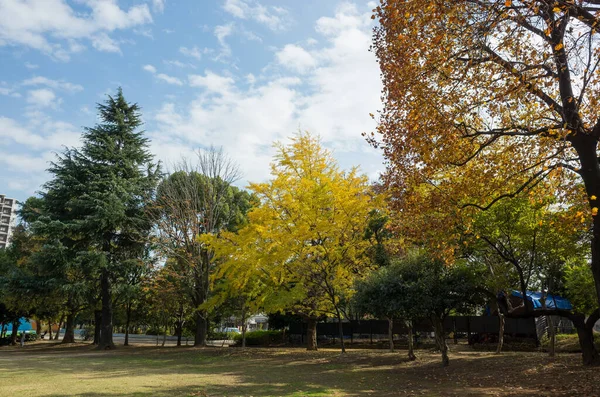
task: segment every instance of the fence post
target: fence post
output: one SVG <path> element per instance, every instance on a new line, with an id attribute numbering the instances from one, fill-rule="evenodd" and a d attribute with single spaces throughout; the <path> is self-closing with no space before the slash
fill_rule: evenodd
<path id="1" fill-rule="evenodd" d="M 456 328 L 456 317 L 452 317 L 453 329 L 454 343 L 455 345 L 458 344 L 458 338 Z"/>
<path id="2" fill-rule="evenodd" d="M 470 341 L 471 332 L 470 321 L 471 316 L 468 316 L 467 319 L 467 340 Z"/>

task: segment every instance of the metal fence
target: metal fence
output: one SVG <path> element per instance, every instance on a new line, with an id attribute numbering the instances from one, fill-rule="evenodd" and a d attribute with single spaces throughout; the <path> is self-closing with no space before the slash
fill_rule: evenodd
<path id="1" fill-rule="evenodd" d="M 445 332 L 453 334 L 454 338 L 467 338 L 472 334 L 497 334 L 499 330 L 499 318 L 495 316 L 447 316 L 443 323 Z M 387 338 L 388 332 L 388 320 L 354 320 L 343 322 L 343 334 L 345 338 L 377 340 Z M 516 337 L 532 338 L 537 339 L 535 318 L 506 318 L 504 334 Z M 339 337 L 339 324 L 335 322 L 322 322 L 317 324 L 317 336 L 334 338 Z M 433 333 L 434 329 L 430 319 L 421 319 L 414 322 L 413 327 L 413 333 Z M 290 323 L 289 334 L 299 336 L 303 339 L 307 331 L 307 323 Z M 404 321 L 399 319 L 394 321 L 393 330 L 394 335 L 406 335 L 408 330 Z"/>

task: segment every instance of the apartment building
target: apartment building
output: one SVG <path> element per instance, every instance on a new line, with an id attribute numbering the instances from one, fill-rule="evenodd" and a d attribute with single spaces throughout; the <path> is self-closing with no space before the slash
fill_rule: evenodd
<path id="1" fill-rule="evenodd" d="M 9 244 L 12 231 L 16 223 L 16 209 L 17 203 L 15 199 L 8 198 L 4 195 L 0 194 L 0 249 L 6 248 Z"/>

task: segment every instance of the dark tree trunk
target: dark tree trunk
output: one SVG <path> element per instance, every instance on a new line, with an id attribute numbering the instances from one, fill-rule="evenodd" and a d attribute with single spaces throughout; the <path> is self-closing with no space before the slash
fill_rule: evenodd
<path id="1" fill-rule="evenodd" d="M 112 310 L 111 293 L 111 285 L 108 270 L 103 269 L 100 282 L 101 286 L 102 313 L 100 339 L 99 337 L 98 349 L 106 350 L 107 349 L 114 349 L 115 346 L 113 340 Z"/>
<path id="2" fill-rule="evenodd" d="M 124 346 L 129 346 L 129 332 L 130 328 L 131 308 L 131 304 L 129 301 L 127 304 L 126 314 L 126 318 L 125 335 Z"/>
<path id="3" fill-rule="evenodd" d="M 53 325 L 50 319 L 48 322 L 48 326 L 49 340 L 51 341 L 53 337 L 52 330 L 52 325 Z"/>
<path id="4" fill-rule="evenodd" d="M 307 350 L 312 351 L 316 351 L 317 349 L 317 320 L 314 318 L 308 318 L 307 323 Z"/>
<path id="5" fill-rule="evenodd" d="M 388 332 L 389 344 L 389 348 L 390 352 L 394 352 L 394 348 L 393 331 L 393 318 L 389 317 L 391 318 L 388 318 Z"/>
<path id="6" fill-rule="evenodd" d="M 95 310 L 94 313 L 94 338 L 93 343 L 94 345 L 98 345 L 100 340 L 101 328 L 102 311 L 100 310 Z"/>
<path id="7" fill-rule="evenodd" d="M 194 345 L 195 347 L 206 346 L 207 330 L 207 326 L 206 311 L 202 310 L 201 312 L 200 310 L 196 312 L 196 325 Z"/>
<path id="8" fill-rule="evenodd" d="M 17 344 L 17 340 L 18 328 L 20 324 L 20 319 L 17 319 L 12 322 L 11 345 L 13 345 L 13 346 Z"/>
<path id="9" fill-rule="evenodd" d="M 410 322 L 407 322 L 408 334 L 408 357 L 410 361 L 412 361 L 416 360 L 416 356 L 414 353 L 414 345 L 412 325 L 412 321 L 408 321 Z"/>
<path id="10" fill-rule="evenodd" d="M 75 314 L 72 310 L 67 314 L 66 318 L 65 327 L 65 333 L 63 339 L 61 343 L 75 343 L 74 330 Z"/>
<path id="11" fill-rule="evenodd" d="M 41 320 L 38 318 L 36 318 L 36 333 L 38 337 L 38 339 L 41 335 L 42 331 L 42 327 Z"/>
<path id="12" fill-rule="evenodd" d="M 441 353 L 442 357 L 442 365 L 445 367 L 449 365 L 448 348 L 445 339 L 443 328 L 443 324 L 441 318 L 436 315 L 433 316 L 433 320 L 435 331 L 436 342 Z"/>
<path id="13" fill-rule="evenodd" d="M 588 318 L 587 323 L 582 316 L 575 316 L 570 318 L 575 326 L 576 328 L 582 353 L 583 364 L 587 366 L 596 366 L 600 365 L 600 357 L 595 347 L 593 337 L 593 326 L 600 316 L 598 309 Z"/>
<path id="14" fill-rule="evenodd" d="M 60 331 L 64 326 L 64 318 L 65 318 L 64 314 L 62 314 L 58 324 L 58 329 L 56 334 L 54 338 L 54 340 L 58 340 L 59 339 Z"/>
<path id="15" fill-rule="evenodd" d="M 504 336 L 505 323 L 505 319 L 504 314 L 500 313 L 500 311 L 498 311 L 499 323 L 498 342 L 496 352 L 496 354 L 500 354 L 502 350 L 503 346 Z"/>

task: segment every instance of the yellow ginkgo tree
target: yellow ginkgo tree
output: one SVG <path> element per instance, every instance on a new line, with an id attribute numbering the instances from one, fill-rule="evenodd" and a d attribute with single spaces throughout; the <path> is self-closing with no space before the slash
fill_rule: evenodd
<path id="1" fill-rule="evenodd" d="M 282 310 L 291 311 L 304 317 L 308 323 L 307 339 L 309 350 L 316 350 L 316 325 L 319 318 L 325 316 L 338 318 L 343 350 L 342 320 L 345 307 L 356 279 L 363 276 L 373 266 L 367 253 L 368 243 L 365 239 L 365 230 L 371 210 L 378 205 L 367 179 L 354 168 L 347 172 L 340 170 L 331 153 L 321 146 L 319 139 L 307 133 L 299 133 L 292 138 L 290 145 L 276 144 L 277 153 L 271 166 L 272 177 L 268 182 L 250 184 L 250 189 L 261 201 L 249 214 L 249 224 L 237 233 L 224 232 L 217 238 L 206 238 L 214 249 L 221 268 L 219 276 L 228 280 L 231 288 L 249 298 L 252 307 L 272 311 Z"/>

